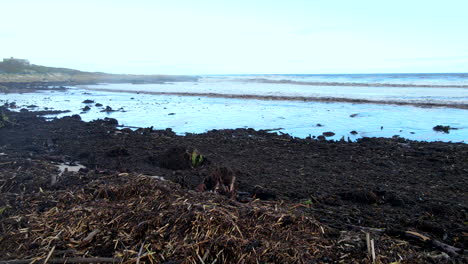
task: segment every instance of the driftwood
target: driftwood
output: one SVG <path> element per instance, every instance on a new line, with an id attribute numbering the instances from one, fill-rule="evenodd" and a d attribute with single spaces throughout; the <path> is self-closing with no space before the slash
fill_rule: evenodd
<path id="1" fill-rule="evenodd" d="M 413 240 L 432 246 L 454 257 L 458 256 L 464 252 L 464 250 L 447 244 L 423 234 L 413 231 L 403 231 L 399 230 L 385 229 L 365 227 L 350 225 L 349 227 L 353 229 L 357 229 L 362 230 L 368 232 L 373 232 L 384 233 L 391 236 L 398 236 L 402 238 Z"/>
<path id="2" fill-rule="evenodd" d="M 426 235 L 421 234 L 413 231 L 400 231 L 394 232 L 393 230 L 393 233 L 395 233 L 400 236 L 405 238 L 415 240 L 432 246 L 450 255 L 451 256 L 458 256 L 463 253 L 463 249 L 454 247 L 440 241 L 432 238 Z M 392 231 L 390 231 L 386 233 L 392 233 Z"/>
<path id="3" fill-rule="evenodd" d="M 88 236 L 81 241 L 81 246 L 84 246 L 89 244 L 93 239 L 100 231 L 101 230 L 97 229 L 88 234 Z"/>
<path id="4" fill-rule="evenodd" d="M 462 253 L 463 253 L 463 249 L 458 248 L 448 245 L 437 240 L 431 240 L 432 245 L 437 248 L 449 254 L 449 255 L 456 256 Z"/>

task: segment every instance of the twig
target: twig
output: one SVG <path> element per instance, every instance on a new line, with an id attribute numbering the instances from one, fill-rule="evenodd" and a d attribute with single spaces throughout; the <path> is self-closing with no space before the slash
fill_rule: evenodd
<path id="1" fill-rule="evenodd" d="M 367 252 L 369 257 L 371 257 L 371 250 L 370 237 L 370 233 L 366 233 L 366 238 Z"/>
<path id="2" fill-rule="evenodd" d="M 140 262 L 140 260 L 143 248 L 145 242 L 142 242 L 139 252 L 137 257 L 136 264 L 139 264 Z"/>
<path id="3" fill-rule="evenodd" d="M 48 263 L 58 264 L 63 263 L 119 263 L 123 260 L 119 258 L 106 258 L 102 257 L 90 258 L 81 258 L 77 257 L 79 258 L 53 258 L 48 260 Z M 0 264 L 28 264 L 34 261 L 36 259 L 23 259 L 21 260 L 12 260 L 0 261 Z M 43 261 L 36 261 L 35 264 L 45 264 L 45 262 Z"/>
<path id="4" fill-rule="evenodd" d="M 52 255 L 55 249 L 55 247 L 54 245 L 48 254 L 45 260 L 44 259 L 44 264 L 46 264 Z"/>
<path id="5" fill-rule="evenodd" d="M 84 246 L 90 243 L 93 239 L 100 231 L 99 229 L 95 229 L 95 230 L 88 234 L 87 237 L 84 238 L 81 243 L 81 246 Z"/>

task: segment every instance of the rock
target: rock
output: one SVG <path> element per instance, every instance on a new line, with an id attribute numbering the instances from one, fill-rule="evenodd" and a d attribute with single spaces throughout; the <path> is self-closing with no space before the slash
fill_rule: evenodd
<path id="1" fill-rule="evenodd" d="M 455 128 L 452 128 L 449 126 L 438 125 L 434 127 L 433 126 L 433 130 L 437 132 L 449 133 L 449 129 L 450 130 Z"/>
<path id="2" fill-rule="evenodd" d="M 99 103 L 96 103 L 95 106 L 98 107 L 102 107 L 103 105 Z"/>
<path id="3" fill-rule="evenodd" d="M 87 104 L 91 104 L 95 102 L 92 100 L 86 99 L 88 100 L 85 100 L 81 103 Z"/>
<path id="4" fill-rule="evenodd" d="M 354 130 L 350 132 L 350 134 L 355 135 L 359 134 L 358 133 L 358 132 Z"/>
<path id="5" fill-rule="evenodd" d="M 107 118 L 107 117 L 102 120 L 104 121 L 108 124 L 113 125 L 118 125 L 118 120 L 117 120 L 113 118 Z"/>
<path id="6" fill-rule="evenodd" d="M 323 132 L 322 135 L 326 137 L 330 137 L 335 135 L 335 133 L 333 132 Z"/>
<path id="7" fill-rule="evenodd" d="M 81 121 L 81 116 L 76 114 L 71 116 L 68 118 Z"/>
<path id="8" fill-rule="evenodd" d="M 353 118 L 359 115 L 357 114 L 359 113 L 354 113 L 356 114 L 351 114 L 350 117 Z"/>
<path id="9" fill-rule="evenodd" d="M 114 111 L 110 106 L 106 106 L 106 108 L 100 112 L 109 112 L 107 113 L 111 112 L 115 112 Z"/>
<path id="10" fill-rule="evenodd" d="M 86 111 L 85 112 L 90 110 L 91 108 L 88 106 L 84 106 L 86 107 L 82 108 L 82 111 Z"/>

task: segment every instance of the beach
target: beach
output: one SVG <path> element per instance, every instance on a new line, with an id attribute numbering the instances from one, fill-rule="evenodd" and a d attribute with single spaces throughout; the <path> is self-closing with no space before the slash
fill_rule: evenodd
<path id="1" fill-rule="evenodd" d="M 2 191 L 2 221 L 4 236 L 0 244 L 9 259 L 26 259 L 30 256 L 45 254 L 42 244 L 33 244 L 34 238 L 60 234 L 64 240 L 56 246 L 55 258 L 78 256 L 85 250 L 107 262 L 117 262 L 139 256 L 123 249 L 130 248 L 137 252 L 142 245 L 133 243 L 143 235 L 147 244 L 156 246 L 153 230 L 170 226 L 163 239 L 177 245 L 187 247 L 187 251 L 174 250 L 161 244 L 161 255 L 150 255 L 154 261 L 196 259 L 197 252 L 226 249 L 220 256 L 228 261 L 243 255 L 252 260 L 260 257 L 248 245 L 252 244 L 256 250 L 270 250 L 261 259 L 279 262 L 295 262 L 315 259 L 325 263 L 342 259 L 360 261 L 369 259 L 364 246 L 367 232 L 377 243 L 377 257 L 382 263 L 402 256 L 407 262 L 420 263 L 436 260 L 442 262 L 463 258 L 462 250 L 466 247 L 466 198 L 465 194 L 468 145 L 463 143 L 425 142 L 412 141 L 401 138 L 365 138 L 354 141 L 329 141 L 325 139 L 301 138 L 250 129 L 214 130 L 199 134 L 176 135 L 171 129 L 157 130 L 150 128 L 119 128 L 118 120 L 111 118 L 84 123 L 78 114 L 58 119 L 35 117 L 70 113 L 20 111 L 12 112 L 3 107 L 4 122 L 0 131 Z M 195 224 L 193 214 L 231 222 L 220 230 L 207 219 Z M 176 230 L 188 231 L 198 227 L 194 242 L 188 242 Z M 282 229 L 272 231 L 276 238 L 263 236 L 269 225 L 280 224 Z M 242 219 L 253 219 L 244 214 L 256 214 L 262 210 L 257 221 L 245 223 Z M 151 215 L 155 206 L 165 208 L 160 214 L 161 220 Z M 304 238 L 299 228 L 316 234 L 316 239 Z M 330 248 L 311 255 L 310 247 Z M 30 220 L 17 224 L 10 221 L 19 217 Z M 244 239 L 235 241 L 236 247 L 228 246 L 241 233 Z M 289 248 L 295 248 L 293 255 L 282 253 Z M 193 155 L 203 157 L 199 163 L 194 163 Z M 446 255 L 429 255 L 434 249 Z M 31 229 L 27 236 L 20 235 L 23 229 Z M 112 249 L 108 245 L 116 242 L 123 244 Z M 74 213 L 81 206 L 87 214 Z M 171 219 L 176 209 L 181 218 Z M 89 221 L 87 225 L 80 224 L 82 220 Z M 140 231 L 142 223 L 147 227 Z M 274 248 L 268 243 L 277 243 Z M 85 261 L 100 261 L 90 258 Z M 106 225 L 110 221 L 116 225 Z"/>
<path id="2" fill-rule="evenodd" d="M 402 86 L 383 91 L 389 87 L 341 87 L 342 94 L 347 98 L 380 102 L 344 102 L 337 100 L 296 100 L 298 95 L 310 98 L 311 92 L 327 97 L 326 88 L 300 84 L 295 90 L 247 81 L 241 80 L 231 80 L 217 92 L 223 96 L 210 96 L 211 89 L 227 82 L 211 79 L 195 83 L 129 84 L 46 85 L 40 89 L 2 94 L 0 137 L 0 165 L 2 237 L 0 247 L 6 258 L 30 262 L 34 256 L 50 255 L 51 263 L 65 258 L 79 262 L 115 262 L 143 260 L 166 263 L 191 263 L 202 258 L 227 262 L 260 260 L 277 263 L 354 261 L 391 263 L 398 260 L 413 263 L 465 261 L 467 204 L 466 190 L 468 166 L 467 125 L 464 88 L 432 87 L 425 94 Z M 51 250 L 40 237 L 61 241 Z M 248 97 L 228 97 L 235 90 Z M 413 96 L 404 97 L 405 89 L 413 90 Z M 402 104 L 387 102 L 388 96 Z M 159 248 L 158 255 L 148 248 Z M 376 243 L 372 250 L 369 238 Z M 275 99 L 260 96 L 282 96 Z"/>
<path id="3" fill-rule="evenodd" d="M 121 125 L 131 127 L 153 127 L 159 129 L 172 128 L 179 136 L 188 133 L 201 133 L 214 129 L 225 129 L 248 128 L 271 130 L 276 133 L 284 133 L 301 138 L 322 136 L 327 131 L 335 134 L 326 138 L 335 140 L 346 139 L 354 140 L 364 137 L 389 137 L 397 136 L 409 139 L 423 141 L 466 142 L 468 135 L 468 121 L 466 117 L 468 103 L 468 88 L 464 88 L 468 79 L 465 75 L 429 75 L 370 75 L 308 76 L 299 78 L 295 76 L 201 76 L 197 82 L 170 82 L 155 84 L 106 84 L 66 85 L 62 83 L 59 87 L 68 87 L 64 90 L 39 90 L 33 93 L 9 93 L 3 95 L 0 102 L 17 102 L 17 110 L 24 108 L 32 110 L 70 110 L 68 114 L 54 115 L 58 117 L 79 113 L 84 121 L 108 117 L 118 119 Z M 437 125 L 449 126 L 453 128 L 447 134 L 432 130 Z M 273 82 L 280 79 L 280 83 L 261 83 L 256 80 L 267 78 Z M 321 85 L 290 84 L 292 82 L 313 82 Z M 86 100 L 92 100 L 94 104 L 82 104 Z M 108 105 L 113 111 L 104 111 Z M 284 78 L 289 78 L 290 82 L 284 83 Z M 385 83 L 390 87 L 378 87 Z M 84 107 L 90 108 L 83 112 Z"/>

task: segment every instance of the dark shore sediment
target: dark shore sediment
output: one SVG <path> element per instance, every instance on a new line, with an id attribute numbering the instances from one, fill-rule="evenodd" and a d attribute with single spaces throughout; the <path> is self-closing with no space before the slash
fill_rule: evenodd
<path id="1" fill-rule="evenodd" d="M 0 93 L 22 93 L 33 92 L 43 90 L 55 90 L 62 91 L 67 89 L 66 86 L 74 85 L 77 83 L 67 82 L 0 82 Z"/>
<path id="2" fill-rule="evenodd" d="M 446 263 L 466 261 L 468 206 L 466 188 L 468 181 L 468 145 L 437 142 L 419 142 L 402 139 L 366 138 L 353 142 L 301 139 L 249 129 L 221 130 L 178 136 L 169 130 L 140 129 L 136 131 L 116 128 L 118 121 L 113 119 L 83 122 L 76 116 L 48 121 L 37 116 L 40 112 L 13 112 L 1 107 L 0 144 L 0 185 L 2 198 L 0 203 L 0 251 L 3 259 L 30 259 L 50 255 L 50 259 L 88 257 L 104 257 L 106 261 L 138 260 L 177 263 L 212 262 L 236 262 L 244 258 L 247 264 L 256 260 L 273 263 L 344 262 L 371 262 L 366 245 L 366 231 L 374 239 L 377 261 L 388 263 L 401 260 L 412 263 Z M 59 172 L 53 163 L 80 164 L 86 167 L 78 172 Z M 212 189 L 225 196 L 203 191 Z"/>

